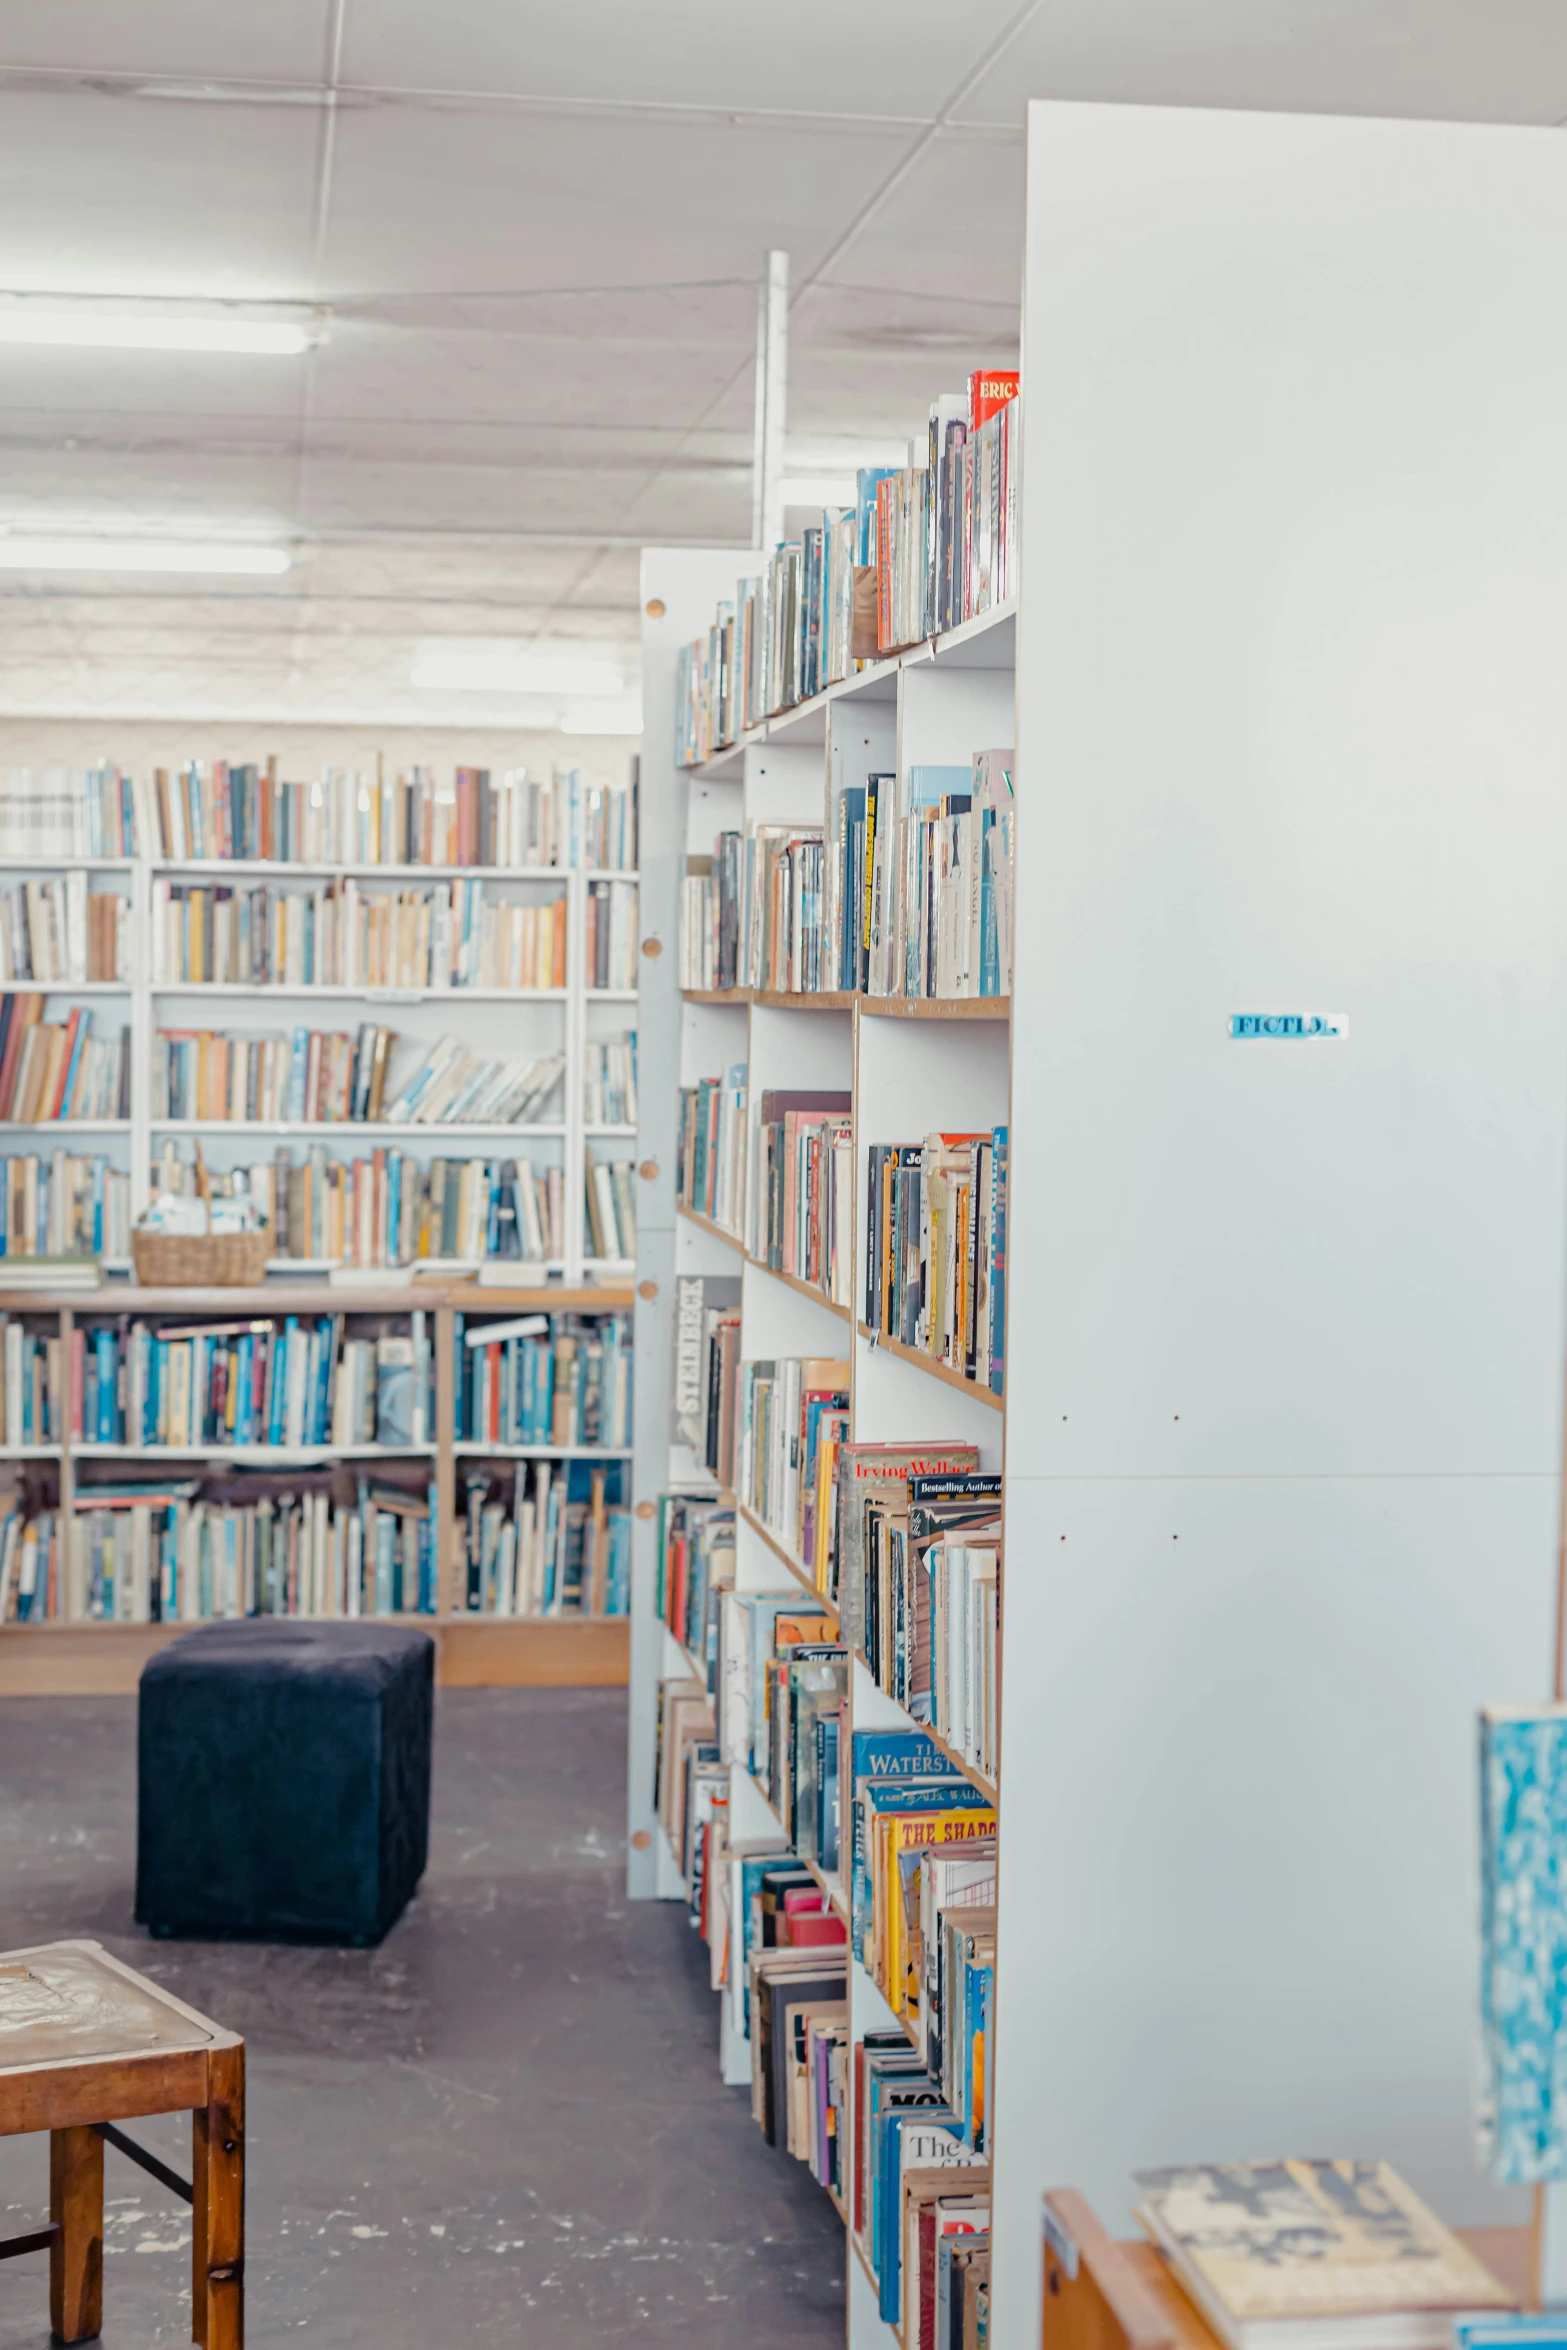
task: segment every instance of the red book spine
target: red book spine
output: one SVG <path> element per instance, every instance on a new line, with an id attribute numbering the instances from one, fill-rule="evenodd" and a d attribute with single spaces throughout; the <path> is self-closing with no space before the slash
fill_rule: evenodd
<path id="1" fill-rule="evenodd" d="M 969 381 L 969 431 L 975 431 L 1019 393 L 1021 376 L 1017 370 L 982 370 L 971 375 Z"/>

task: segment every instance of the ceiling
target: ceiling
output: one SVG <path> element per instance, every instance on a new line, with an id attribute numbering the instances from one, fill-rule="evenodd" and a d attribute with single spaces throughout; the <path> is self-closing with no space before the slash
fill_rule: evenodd
<path id="1" fill-rule="evenodd" d="M 746 542 L 757 271 L 769 246 L 788 250 L 792 284 L 788 471 L 832 471 L 920 432 L 930 397 L 1016 352 L 1025 100 L 1048 96 L 1556 123 L 1567 117 L 1567 11 L 1558 0 L 966 0 L 652 0 L 271 0 L 262 10 L 233 0 L 0 0 L 0 291 L 240 297 L 320 306 L 325 336 L 309 356 L 279 359 L 0 348 L 0 526 L 284 537 L 296 559 L 280 580 L 133 580 L 0 572 L 0 715 L 536 725 L 635 722 L 636 549 L 644 542 Z M 616 709 L 414 689 L 413 661 L 434 640 L 488 640 L 617 656 L 628 684 Z"/>

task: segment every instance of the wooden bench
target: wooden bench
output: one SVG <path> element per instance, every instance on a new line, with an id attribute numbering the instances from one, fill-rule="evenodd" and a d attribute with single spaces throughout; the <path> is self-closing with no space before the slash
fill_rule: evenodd
<path id="1" fill-rule="evenodd" d="M 50 2323 L 56 2337 L 67 2344 L 91 2340 L 101 2331 L 105 2143 L 112 2145 L 192 2206 L 192 2338 L 206 2350 L 243 2350 L 244 2043 L 90 1941 L 65 1941 L 0 1954 L 0 2135 L 50 2132 L 50 2219 L 47 2227 L 0 2242 L 0 2259 L 48 2250 L 50 2262 Z M 193 2116 L 193 2176 L 188 2184 L 115 2125 L 122 2119 L 186 2110 Z"/>

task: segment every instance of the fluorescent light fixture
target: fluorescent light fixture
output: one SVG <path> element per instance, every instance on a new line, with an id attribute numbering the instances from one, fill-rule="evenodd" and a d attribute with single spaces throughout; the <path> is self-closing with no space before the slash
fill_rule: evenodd
<path id="1" fill-rule="evenodd" d="M 559 731 L 565 734 L 616 737 L 638 737 L 644 732 L 641 714 L 614 709 L 596 712 L 590 708 L 565 711 L 559 722 Z"/>
<path id="2" fill-rule="evenodd" d="M 13 294 L 0 296 L 0 344 L 128 350 L 289 356 L 304 353 L 317 338 L 308 315 L 267 314 L 260 307 L 169 299 L 140 301 Z"/>
<path id="3" fill-rule="evenodd" d="M 420 649 L 411 675 L 415 690 L 437 692 L 474 692 L 598 698 L 618 701 L 625 689 L 625 674 L 613 661 L 566 653 L 532 652 L 514 643 L 499 642 L 490 645 L 429 643 Z"/>
<path id="4" fill-rule="evenodd" d="M 79 536 L 38 536 L 0 532 L 0 569 L 96 572 L 276 575 L 289 571 L 292 557 L 285 547 L 239 542 L 207 542 Z"/>

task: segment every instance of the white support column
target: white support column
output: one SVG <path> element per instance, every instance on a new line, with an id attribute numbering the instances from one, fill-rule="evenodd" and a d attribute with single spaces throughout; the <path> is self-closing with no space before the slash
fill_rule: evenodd
<path id="1" fill-rule="evenodd" d="M 777 249 L 769 251 L 758 287 L 758 310 L 752 536 L 755 546 L 770 551 L 783 536 L 783 471 L 787 400 L 788 291 L 788 254 Z"/>

